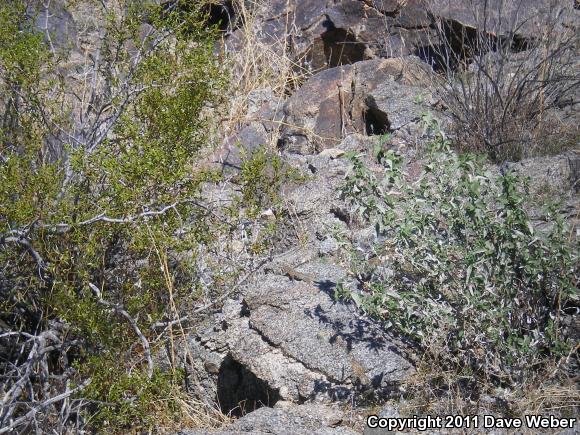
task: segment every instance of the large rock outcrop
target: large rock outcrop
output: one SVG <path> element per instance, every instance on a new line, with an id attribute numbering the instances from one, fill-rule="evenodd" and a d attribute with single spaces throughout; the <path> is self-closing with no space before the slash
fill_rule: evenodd
<path id="1" fill-rule="evenodd" d="M 200 331 L 191 337 L 189 344 L 192 353 L 198 357 L 193 362 L 193 374 L 203 385 L 209 397 L 216 396 L 224 412 L 240 412 L 240 406 L 251 409 L 265 405 L 272 406 L 281 400 L 296 403 L 315 400 L 338 400 L 356 396 L 387 397 L 414 369 L 407 357 L 405 345 L 387 334 L 377 325 L 360 314 L 354 306 L 335 302 L 331 296 L 336 283 L 345 274 L 339 267 L 321 263 L 310 263 L 307 268 L 301 268 L 299 274 L 306 269 L 313 282 L 294 281 L 290 278 L 273 273 L 264 275 L 261 283 L 238 300 L 228 301 L 221 313 L 211 320 L 209 328 Z"/>
<path id="2" fill-rule="evenodd" d="M 281 145 L 285 150 L 305 154 L 320 152 L 323 149 L 338 145 L 349 133 L 376 135 L 398 131 L 420 120 L 422 115 L 429 109 L 434 110 L 432 98 L 425 89 L 429 83 L 430 77 L 424 66 L 417 58 L 409 57 L 400 59 L 371 60 L 325 70 L 313 76 L 289 98 L 284 107 L 286 127 L 282 131 Z"/>
<path id="3" fill-rule="evenodd" d="M 433 25 L 440 20 L 448 25 L 454 32 L 468 36 L 477 30 L 498 37 L 514 34 L 521 40 L 537 38 L 540 20 L 556 16 L 556 24 L 569 26 L 573 22 L 577 22 L 573 9 L 573 2 L 555 4 L 549 0 L 494 0 L 487 2 L 436 0 L 289 0 L 275 0 L 256 6 L 255 12 L 262 41 L 270 44 L 288 47 L 292 56 L 313 72 L 375 58 L 384 58 L 427 53 L 427 47 L 438 44 L 438 34 Z M 234 50 L 243 29 L 235 31 L 227 44 Z M 565 14 L 560 14 L 556 8 L 565 8 Z"/>

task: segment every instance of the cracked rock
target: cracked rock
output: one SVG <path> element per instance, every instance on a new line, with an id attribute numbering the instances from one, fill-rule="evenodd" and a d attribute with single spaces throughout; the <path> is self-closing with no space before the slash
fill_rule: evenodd
<path id="1" fill-rule="evenodd" d="M 371 60 L 325 70 L 311 77 L 286 103 L 284 107 L 286 128 L 282 130 L 281 147 L 287 151 L 302 154 L 318 153 L 327 148 L 337 147 L 347 135 L 354 133 L 370 135 L 381 135 L 388 132 L 393 132 L 420 120 L 421 114 L 429 110 L 434 111 L 425 90 L 426 86 L 429 82 L 429 75 L 424 65 L 415 56 L 402 59 Z"/>
<path id="2" fill-rule="evenodd" d="M 273 406 L 278 400 L 299 403 L 315 400 L 340 400 L 370 392 L 378 397 L 387 397 L 414 370 L 406 355 L 405 345 L 390 337 L 380 326 L 358 313 L 354 306 L 334 301 L 331 295 L 338 280 L 345 274 L 338 266 L 312 263 L 299 269 L 315 279 L 313 283 L 294 281 L 280 275 L 266 274 L 261 284 L 248 291 L 241 301 L 230 301 L 211 323 L 222 326 L 200 331 L 190 338 L 192 352 L 202 360 L 195 370 L 202 371 L 196 377 L 214 381 L 206 383 L 207 395 L 216 395 L 225 412 L 234 411 L 238 402 L 250 403 L 252 407 Z M 218 368 L 207 374 L 205 361 Z"/>

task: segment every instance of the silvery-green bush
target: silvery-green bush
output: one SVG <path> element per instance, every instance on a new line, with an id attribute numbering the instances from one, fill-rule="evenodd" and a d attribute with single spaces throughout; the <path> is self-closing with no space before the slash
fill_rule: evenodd
<path id="1" fill-rule="evenodd" d="M 401 156 L 377 146 L 373 157 L 384 167 L 380 177 L 365 165 L 361 155 L 350 154 L 352 169 L 341 188 L 342 197 L 360 219 L 375 225 L 378 240 L 373 248 L 377 257 L 371 266 L 368 261 L 355 261 L 354 274 L 363 277 L 357 290 L 345 285 L 339 286 L 338 294 L 352 299 L 367 312 L 383 320 L 388 327 L 415 340 L 420 347 L 444 366 L 468 376 L 510 383 L 517 382 L 531 370 L 538 370 L 548 361 L 568 354 L 572 345 L 559 331 L 564 308 L 578 303 L 578 244 L 570 239 L 568 229 L 553 205 L 546 210 L 548 229 L 540 233 L 533 227 L 528 211 L 530 206 L 525 180 L 486 164 L 484 158 L 471 154 L 459 155 L 453 152 L 436 125 L 431 124 L 436 137 L 428 150 L 424 171 L 416 181 L 405 182 Z"/>

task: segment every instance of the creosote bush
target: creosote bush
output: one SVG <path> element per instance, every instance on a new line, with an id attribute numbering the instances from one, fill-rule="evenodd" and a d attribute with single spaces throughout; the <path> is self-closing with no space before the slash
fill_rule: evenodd
<path id="1" fill-rule="evenodd" d="M 91 4 L 99 30 L 94 36 L 99 46 L 87 59 L 84 84 L 71 80 L 63 63 L 70 54 L 51 45 L 50 35 L 35 28 L 36 14 L 47 12 L 28 7 L 25 1 L 15 0 L 0 5 L 0 229 L 0 431 L 39 432 L 89 430 L 116 432 L 151 429 L 161 420 L 171 423 L 172 417 L 181 413 L 180 386 L 184 375 L 175 370 L 163 374 L 153 364 L 154 343 L 168 328 L 165 322 L 181 317 L 179 307 L 193 304 L 200 275 L 194 266 L 197 252 L 218 237 L 200 193 L 203 184 L 217 179 L 209 172 L 196 167 L 197 153 L 206 140 L 204 109 L 220 99 L 224 81 L 214 49 L 215 33 L 203 25 L 202 4 L 187 8 L 165 9 L 154 3 L 125 0 Z"/>
<path id="2" fill-rule="evenodd" d="M 485 164 L 485 158 L 472 154 L 458 155 L 450 150 L 450 144 L 433 123 L 436 138 L 426 156 L 427 162 L 419 179 L 411 183 L 406 180 L 402 168 L 402 158 L 393 151 L 378 147 L 374 155 L 383 168 L 383 177 L 368 169 L 360 155 L 351 154 L 352 170 L 341 189 L 342 197 L 361 220 L 375 225 L 378 239 L 374 247 L 375 261 L 364 259 L 352 262 L 354 275 L 359 277 L 359 288 L 340 285 L 336 295 L 352 299 L 366 312 L 384 321 L 387 327 L 415 340 L 426 360 L 433 362 L 441 372 L 454 373 L 454 379 L 470 380 L 469 395 L 476 398 L 482 392 L 480 386 L 518 386 L 551 368 L 573 353 L 578 344 L 562 334 L 561 321 L 568 310 L 578 306 L 579 258 L 578 240 L 573 240 L 555 205 L 548 207 L 544 219 L 550 224 L 548 230 L 538 232 L 532 223 L 529 212 L 530 203 L 526 191 L 526 180 L 508 172 L 503 174 Z"/>

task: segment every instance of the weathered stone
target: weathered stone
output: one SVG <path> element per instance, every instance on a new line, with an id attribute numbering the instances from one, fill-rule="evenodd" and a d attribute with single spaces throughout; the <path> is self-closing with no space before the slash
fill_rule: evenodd
<path id="1" fill-rule="evenodd" d="M 294 15 L 294 22 L 298 28 L 304 30 L 312 27 L 326 11 L 328 0 L 312 0 L 310 1 L 293 1 Z"/>
<path id="2" fill-rule="evenodd" d="M 388 15 L 393 14 L 398 11 L 401 7 L 402 1 L 400 0 L 363 0 L 366 5 L 375 9 L 384 14 Z"/>
<path id="3" fill-rule="evenodd" d="M 548 18 L 550 14 L 555 14 L 559 9 L 568 10 L 566 14 L 560 16 L 559 21 L 571 19 L 572 7 L 572 2 L 556 2 L 549 0 L 491 0 L 483 2 L 437 0 L 431 0 L 428 4 L 428 11 L 437 17 L 455 21 L 461 25 L 477 29 L 498 35 L 506 35 L 514 31 L 519 36 L 527 38 L 535 38 L 542 20 Z"/>
<path id="4" fill-rule="evenodd" d="M 282 140 L 284 148 L 289 151 L 304 154 L 316 152 L 340 142 L 342 134 L 341 117 L 344 122 L 347 116 L 346 107 L 341 107 L 341 102 L 348 98 L 349 88 L 344 89 L 344 84 L 351 82 L 353 70 L 352 66 L 344 66 L 323 71 L 310 79 L 299 89 L 293 95 L 283 108 L 286 115 Z"/>
<path id="5" fill-rule="evenodd" d="M 430 98 L 418 98 L 426 93 L 419 86 L 429 84 L 429 76 L 417 58 L 410 57 L 402 59 L 371 60 L 323 71 L 309 79 L 288 101 L 284 108 L 286 118 L 281 143 L 285 150 L 297 153 L 315 153 L 330 147 L 336 147 L 346 135 L 357 132 L 369 135 L 378 135 L 397 130 L 410 123 L 419 120 L 422 113 L 429 109 Z"/>
<path id="6" fill-rule="evenodd" d="M 254 122 L 243 128 L 236 134 L 228 138 L 225 142 L 211 157 L 211 163 L 220 167 L 224 170 L 234 169 L 240 170 L 243 155 L 250 156 L 255 150 L 269 142 L 268 133 L 265 128 L 261 123 Z"/>
<path id="7" fill-rule="evenodd" d="M 270 306 L 260 306 L 251 322 L 251 326 L 262 334 L 268 341 L 281 348 L 282 352 L 301 362 L 312 371 L 323 373 L 330 384 L 359 384 L 377 391 L 388 388 L 390 383 L 402 380 L 410 365 L 401 358 L 383 350 L 388 343 L 371 332 L 364 333 L 365 326 L 371 326 L 368 322 L 344 316 L 344 313 L 335 313 L 322 304 L 300 307 L 295 310 L 279 310 Z M 369 352 L 367 345 L 372 342 L 377 348 L 377 352 Z M 329 324 L 327 328 L 318 326 L 320 322 Z M 345 320 L 350 323 L 349 327 L 343 324 Z M 291 296 L 296 297 L 296 293 L 288 292 Z M 295 334 L 295 330 L 300 330 L 301 334 Z M 333 386 L 328 384 L 329 390 Z"/>
<path id="8" fill-rule="evenodd" d="M 375 57 L 388 39 L 385 35 L 391 18 L 387 18 L 378 10 L 360 1 L 350 0 L 344 0 L 334 4 L 329 1 L 325 8 L 316 10 L 309 8 L 303 9 L 302 5 L 298 2 L 296 11 L 297 23 L 301 30 L 295 39 L 294 54 L 297 59 L 304 59 L 306 64 L 312 71 L 350 64 Z"/>
<path id="9" fill-rule="evenodd" d="M 532 194 L 540 194 L 545 193 L 549 195 L 556 193 L 563 194 L 567 193 L 571 190 L 576 190 L 580 189 L 580 152 L 575 151 L 571 151 L 560 155 L 544 157 L 531 158 L 515 163 L 506 163 L 504 169 L 509 169 L 521 176 L 529 178 L 530 182 L 530 189 Z"/>
<path id="10" fill-rule="evenodd" d="M 578 27 L 579 20 L 570 3 L 562 0 L 553 7 L 551 0 L 494 0 L 490 2 L 435 0 L 325 0 L 307 1 L 295 0 L 285 1 L 277 0 L 260 6 L 258 16 L 259 39 L 283 51 L 315 72 L 328 68 L 355 63 L 364 60 L 416 54 L 431 62 L 429 51 L 440 42 L 433 25 L 435 21 L 441 20 L 460 34 L 473 35 L 478 31 L 497 36 L 514 35 L 522 40 L 535 38 L 542 21 L 556 14 L 557 8 L 562 7 L 565 13 L 558 15 L 558 25 L 569 28 Z M 233 40 L 240 37 L 234 32 Z"/>
<path id="11" fill-rule="evenodd" d="M 318 155 L 324 157 L 328 156 L 332 159 L 340 158 L 339 157 L 345 154 L 345 151 L 341 149 L 335 148 L 329 148 L 324 150 Z"/>
<path id="12" fill-rule="evenodd" d="M 51 49 L 68 50 L 72 48 L 77 49 L 79 44 L 77 30 L 77 25 L 73 16 L 62 0 L 57 0 L 50 2 L 36 2 L 35 6 L 29 5 L 29 13 L 36 18 L 36 27 L 43 32 Z"/>
<path id="13" fill-rule="evenodd" d="M 396 341 L 370 320 L 359 314 L 354 306 L 335 302 L 330 295 L 335 284 L 345 273 L 340 267 L 322 263 L 311 263 L 300 270 L 315 278 L 313 283 L 293 282 L 289 278 L 271 274 L 264 276 L 260 285 L 248 290 L 241 302 L 229 302 L 221 313 L 210 323 L 221 326 L 199 331 L 190 342 L 193 353 L 217 368 L 217 380 L 206 392 L 211 396 L 216 394 L 226 413 L 236 407 L 238 401 L 256 404 L 261 403 L 272 406 L 279 400 L 298 402 L 315 399 L 345 399 L 351 395 L 369 391 L 380 397 L 389 395 L 394 387 L 414 370 L 405 356 L 404 345 Z M 197 367 L 206 367 L 202 362 Z"/>
<path id="14" fill-rule="evenodd" d="M 331 255 L 339 251 L 340 247 L 337 241 L 337 240 L 332 237 L 328 237 L 321 242 L 319 248 L 319 254 L 320 256 L 324 256 Z"/>
<path id="15" fill-rule="evenodd" d="M 198 435 L 212 433 L 218 435 L 230 435 L 243 433 L 260 434 L 309 435 L 313 434 L 330 435 L 353 435 L 358 433 L 349 428 L 339 426 L 344 420 L 343 412 L 337 409 L 321 405 L 295 405 L 288 403 L 281 402 L 274 408 L 261 408 L 246 415 L 235 422 L 225 430 L 215 431 L 182 431 L 177 435 Z"/>
<path id="16" fill-rule="evenodd" d="M 423 0 L 410 0 L 405 2 L 403 7 L 401 8 L 397 17 L 397 25 L 406 29 L 420 29 L 429 26 L 433 20 L 429 16 L 429 12 L 433 12 L 431 3 L 427 3 Z"/>

